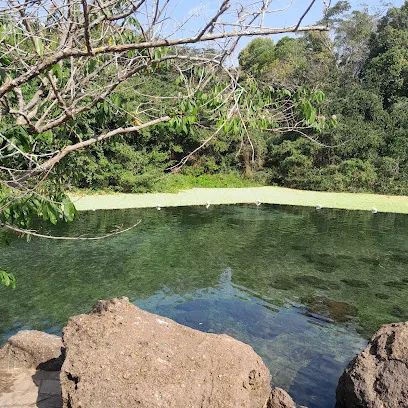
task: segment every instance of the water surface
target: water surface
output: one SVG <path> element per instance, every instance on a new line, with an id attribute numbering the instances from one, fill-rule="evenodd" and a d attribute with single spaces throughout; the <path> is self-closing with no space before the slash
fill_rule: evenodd
<path id="1" fill-rule="evenodd" d="M 365 346 L 367 340 L 383 323 L 408 320 L 408 273 L 408 217 L 403 215 L 335 210 L 314 210 L 307 207 L 249 206 L 213 206 L 208 209 L 195 207 L 90 212 L 82 213 L 74 223 L 61 225 L 51 232 L 62 235 L 103 234 L 118 226 L 126 227 L 141 219 L 141 224 L 129 232 L 101 241 L 56 241 L 35 239 L 31 242 L 15 241 L 8 247 L 0 248 L 2 267 L 17 274 L 18 288 L 13 291 L 0 287 L 0 344 L 23 327 L 59 333 L 69 316 L 89 311 L 95 300 L 126 295 L 138 306 L 203 331 L 228 334 L 251 345 L 261 356 L 271 371 L 273 384 L 287 389 L 298 403 L 313 408 L 333 408 L 337 381 L 348 361 Z"/>

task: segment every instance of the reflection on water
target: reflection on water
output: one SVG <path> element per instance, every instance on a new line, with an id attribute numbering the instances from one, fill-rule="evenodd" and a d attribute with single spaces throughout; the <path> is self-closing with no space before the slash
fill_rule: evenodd
<path id="1" fill-rule="evenodd" d="M 271 206 L 216 206 L 208 208 L 173 208 L 94 212 L 81 214 L 81 218 L 72 224 L 58 226 L 54 233 L 67 235 L 102 234 L 119 225 L 127 226 L 142 218 L 142 223 L 136 229 L 107 240 L 87 242 L 34 240 L 30 244 L 16 240 L 10 247 L 0 248 L 1 266 L 16 273 L 19 285 L 14 292 L 0 287 L 0 344 L 21 328 L 30 328 L 59 333 L 68 316 L 89 311 L 94 300 L 126 295 L 138 306 L 202 331 L 228 334 L 251 345 L 260 354 L 272 373 L 273 383 L 287 389 L 298 403 L 314 408 L 333 408 L 336 383 L 347 362 L 364 347 L 366 340 L 383 323 L 408 319 L 408 277 L 406 271 L 408 259 L 408 217 L 403 215 L 354 212 Z"/>
<path id="2" fill-rule="evenodd" d="M 317 314 L 308 313 L 306 306 L 289 304 L 277 306 L 253 292 L 233 283 L 231 269 L 227 268 L 220 278 L 219 283 L 212 288 L 202 289 L 182 295 L 171 295 L 167 289 L 162 290 L 145 300 L 136 301 L 135 304 L 144 309 L 170 318 L 180 323 L 202 331 L 213 333 L 226 333 L 235 338 L 251 345 L 262 358 L 271 371 L 273 384 L 288 390 L 297 401 L 310 407 L 334 407 L 334 391 L 337 385 L 337 381 L 349 360 L 365 346 L 366 342 L 352 330 L 346 330 L 340 326 L 330 325 L 327 319 Z"/>

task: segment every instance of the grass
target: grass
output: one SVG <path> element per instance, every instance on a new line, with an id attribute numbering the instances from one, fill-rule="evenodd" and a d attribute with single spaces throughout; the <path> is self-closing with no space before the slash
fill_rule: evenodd
<path id="1" fill-rule="evenodd" d="M 83 194 L 77 192 L 70 195 L 79 211 L 102 209 L 114 209 L 154 207 L 159 203 L 161 207 L 172 206 L 205 205 L 208 200 L 212 205 L 221 204 L 255 203 L 259 199 L 262 203 L 307 206 L 315 207 L 318 203 L 324 208 L 334 208 L 371 211 L 374 207 L 380 212 L 403 213 L 408 214 L 408 196 L 391 196 L 372 194 L 323 192 L 297 190 L 279 187 L 241 187 L 231 188 L 230 184 L 228 188 L 194 188 L 173 193 L 125 194 L 121 193 L 109 194 Z M 208 180 L 207 176 L 200 181 Z"/>

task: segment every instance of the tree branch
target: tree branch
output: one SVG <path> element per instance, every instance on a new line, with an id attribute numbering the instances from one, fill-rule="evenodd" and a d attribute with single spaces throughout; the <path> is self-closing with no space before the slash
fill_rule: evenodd
<path id="1" fill-rule="evenodd" d="M 138 126 L 134 126 L 126 128 L 118 128 L 104 134 L 96 136 L 90 139 L 71 145 L 64 147 L 58 154 L 41 165 L 37 170 L 44 171 L 51 168 L 56 164 L 64 157 L 71 152 L 88 146 L 100 141 L 104 140 L 116 135 L 134 132 L 136 132 L 145 128 L 155 125 L 159 123 L 165 122 L 171 119 L 169 116 L 163 116 Z"/>
<path id="2" fill-rule="evenodd" d="M 7 223 L 0 222 L 0 227 L 3 227 L 18 233 L 20 234 L 29 235 L 41 238 L 56 240 L 75 240 L 73 241 L 84 240 L 88 241 L 91 240 L 99 240 L 121 234 L 130 230 L 134 228 L 140 224 L 141 220 L 140 219 L 137 223 L 125 229 L 117 230 L 102 236 L 94 237 L 74 237 L 60 236 L 56 236 L 41 234 L 32 230 L 23 229 L 18 227 L 13 226 Z"/>
<path id="3" fill-rule="evenodd" d="M 46 70 L 62 60 L 72 57 L 76 58 L 80 57 L 100 55 L 110 53 L 119 53 L 127 51 L 152 48 L 167 47 L 190 44 L 200 42 L 213 41 L 219 39 L 254 36 L 280 34 L 295 32 L 322 31 L 328 31 L 328 27 L 320 25 L 299 27 L 297 25 L 286 28 L 271 28 L 256 30 L 233 31 L 224 33 L 207 34 L 196 40 L 196 37 L 181 38 L 172 40 L 162 39 L 137 43 L 104 46 L 93 48 L 91 52 L 74 49 L 67 49 L 55 53 L 14 79 L 3 84 L 0 88 L 0 98 L 10 91 L 36 77 Z"/>

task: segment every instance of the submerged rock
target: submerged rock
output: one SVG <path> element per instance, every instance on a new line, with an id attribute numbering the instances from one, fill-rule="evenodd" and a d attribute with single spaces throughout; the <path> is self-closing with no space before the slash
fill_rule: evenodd
<path id="1" fill-rule="evenodd" d="M 91 314 L 71 317 L 63 331 L 63 342 L 66 349 L 66 357 L 61 373 L 61 383 L 64 408 L 122 407 L 165 408 L 197 407 L 226 408 L 265 408 L 270 392 L 270 380 L 269 371 L 251 347 L 225 335 L 207 334 L 181 325 L 171 320 L 140 310 L 124 298 L 97 302 Z"/>
<path id="2" fill-rule="evenodd" d="M 336 396 L 337 400 L 336 408 L 408 408 L 408 322 L 383 325 L 370 341 L 365 350 L 350 362 L 339 381 Z"/>
<path id="3" fill-rule="evenodd" d="M 311 297 L 302 299 L 302 302 L 306 304 L 308 312 L 315 313 L 327 318 L 329 321 L 344 322 L 351 320 L 356 316 L 357 312 L 357 308 L 350 304 L 344 302 L 338 301 L 333 300 L 323 296 L 315 296 Z"/>
<path id="4" fill-rule="evenodd" d="M 49 371 L 58 371 L 61 367 L 63 361 L 62 344 L 61 337 L 34 330 L 23 330 L 9 338 L 7 343 L 0 350 L 0 368 L 4 369 L 27 368 L 39 369 Z"/>

